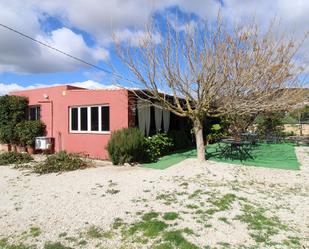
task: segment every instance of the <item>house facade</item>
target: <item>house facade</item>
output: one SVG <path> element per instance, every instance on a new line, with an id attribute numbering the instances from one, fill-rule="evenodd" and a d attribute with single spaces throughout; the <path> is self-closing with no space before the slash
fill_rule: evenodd
<path id="1" fill-rule="evenodd" d="M 46 136 L 54 139 L 54 151 L 65 150 L 69 152 L 82 153 L 92 158 L 108 159 L 108 154 L 106 148 L 107 144 L 112 132 L 122 128 L 131 127 L 139 127 L 146 136 L 162 130 L 166 132 L 171 129 L 177 130 L 184 126 L 184 120 L 163 110 L 159 110 L 153 107 L 140 105 L 139 101 L 134 98 L 134 94 L 128 90 L 123 88 L 93 90 L 66 85 L 59 86 L 20 91 L 12 92 L 11 95 L 22 96 L 28 98 L 29 106 L 28 119 L 33 120 L 40 119 L 46 126 Z"/>

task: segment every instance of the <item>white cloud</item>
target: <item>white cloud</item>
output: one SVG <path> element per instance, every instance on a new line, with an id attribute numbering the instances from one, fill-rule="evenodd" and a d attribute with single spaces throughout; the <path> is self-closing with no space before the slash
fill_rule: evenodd
<path id="1" fill-rule="evenodd" d="M 128 29 L 123 29 L 125 30 L 117 31 L 114 33 L 115 39 L 119 42 L 123 42 L 127 43 L 131 46 L 135 46 L 136 47 L 142 44 L 144 41 L 151 42 L 154 44 L 159 44 L 161 41 L 161 35 L 157 33 L 152 34 L 152 33 L 140 30 L 132 31 Z"/>
<path id="2" fill-rule="evenodd" d="M 82 36 L 67 28 L 56 29 L 49 33 L 46 33 L 41 30 L 40 21 L 42 18 L 42 13 L 18 1 L 4 1 L 0 2 L 1 15 L 0 16 L 0 22 L 23 32 L 24 33 L 61 50 L 65 52 L 74 54 L 74 55 L 92 63 L 96 63 L 100 60 L 106 60 L 108 57 L 108 51 L 101 47 L 92 47 L 88 46 Z M 35 73 L 43 73 L 65 71 L 71 71 L 86 66 L 78 62 L 29 40 L 1 27 L 0 28 L 0 72 Z"/>
<path id="3" fill-rule="evenodd" d="M 184 23 L 180 23 L 179 20 L 175 19 L 171 20 L 170 21 L 170 22 L 174 30 L 180 32 L 184 32 L 190 34 L 194 34 L 195 30 L 196 32 L 197 25 L 198 25 L 196 21 L 192 20 Z"/>
<path id="4" fill-rule="evenodd" d="M 151 14 L 157 11 L 164 11 L 173 6 L 178 6 L 181 11 L 193 13 L 202 18 L 214 20 L 220 7 L 223 16 L 227 23 L 238 22 L 243 22 L 255 16 L 257 21 L 262 25 L 266 25 L 275 16 L 281 21 L 281 29 L 292 35 L 293 33 L 298 38 L 309 29 L 309 0 L 255 0 L 247 1 L 231 0 L 224 0 L 222 6 L 219 0 L 158 0 L 154 1 L 136 0 L 87 0 L 29 0 L 25 1 L 15 0 L 1 0 L 0 5 L 1 12 L 0 22 L 16 28 L 32 36 L 41 38 L 50 44 L 72 53 L 94 63 L 101 59 L 106 59 L 108 55 L 106 48 L 111 41 L 111 34 L 115 31 L 123 41 L 128 41 L 136 45 L 143 36 L 143 28 L 149 21 Z M 22 73 L 49 72 L 74 70 L 82 65 L 65 57 L 50 51 L 12 33 L 0 28 L 0 71 L 10 71 Z M 66 28 L 55 30 L 48 34 L 42 31 L 41 23 L 49 16 L 56 17 L 64 24 Z M 82 36 L 73 31 L 75 28 L 89 33 L 95 41 L 96 47 L 89 47 Z M 305 62 L 309 64 L 309 40 L 304 43 L 301 51 Z M 185 25 L 194 28 L 194 22 L 189 20 L 181 23 L 176 27 L 180 30 L 185 30 Z M 156 42 L 161 38 L 156 37 Z"/>
<path id="5" fill-rule="evenodd" d="M 56 86 L 61 85 L 65 85 L 63 84 L 54 84 L 50 85 L 38 84 L 27 86 L 26 87 L 16 83 L 11 83 L 7 84 L 3 83 L 0 83 L 0 96 L 2 95 L 9 94 L 10 92 L 26 90 L 39 88 L 46 87 Z M 70 85 L 78 87 L 80 87 L 88 89 L 105 89 L 109 90 L 114 89 L 120 89 L 121 87 L 117 85 L 113 84 L 108 84 L 108 85 L 100 83 L 95 81 L 89 80 L 81 82 L 64 83 L 67 85 Z"/>
<path id="6" fill-rule="evenodd" d="M 14 83 L 10 84 L 6 84 L 0 83 L 0 96 L 3 95 L 7 94 L 13 91 L 25 90 L 25 87 L 22 86 L 18 84 Z"/>
<path id="7" fill-rule="evenodd" d="M 117 89 L 121 88 L 120 86 L 109 84 L 111 85 L 106 85 L 101 83 L 90 80 L 86 80 L 88 81 L 81 82 L 69 83 L 69 85 L 90 89 Z"/>

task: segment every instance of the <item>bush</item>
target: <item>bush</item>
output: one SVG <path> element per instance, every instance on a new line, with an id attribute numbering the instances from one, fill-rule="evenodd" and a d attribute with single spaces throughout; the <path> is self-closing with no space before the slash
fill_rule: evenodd
<path id="1" fill-rule="evenodd" d="M 172 140 L 173 142 L 173 150 L 179 150 L 189 148 L 191 145 L 192 147 L 192 141 L 188 132 L 183 131 L 179 130 L 173 130 L 169 132 L 168 135 Z"/>
<path id="2" fill-rule="evenodd" d="M 0 127 L 0 142 L 3 143 L 8 144 L 14 142 L 16 142 L 18 139 L 13 127 L 11 126 L 13 125 L 3 125 L 1 126 Z"/>
<path id="3" fill-rule="evenodd" d="M 207 140 L 211 143 L 215 142 L 219 140 L 223 137 L 227 135 L 227 134 L 223 129 L 223 127 L 219 124 L 215 124 L 211 126 L 210 132 L 207 136 Z"/>
<path id="4" fill-rule="evenodd" d="M 27 104 L 28 104 L 27 99 L 23 97 L 5 95 L 0 97 L 0 141 L 4 143 L 11 143 L 15 144 L 18 142 L 18 138 L 16 133 L 15 131 L 16 125 L 24 120 L 25 120 L 26 116 Z"/>
<path id="5" fill-rule="evenodd" d="M 33 160 L 33 158 L 29 155 L 25 153 L 11 152 L 5 152 L 1 154 L 0 155 L 0 165 L 18 164 L 28 163 L 29 162 Z"/>
<path id="6" fill-rule="evenodd" d="M 20 144 L 24 146 L 26 145 L 29 146 L 34 146 L 36 137 L 44 135 L 45 127 L 45 126 L 41 121 L 37 120 L 35 121 L 24 121 L 16 125 L 16 131 Z"/>
<path id="7" fill-rule="evenodd" d="M 138 162 L 143 159 L 144 155 L 144 137 L 142 133 L 136 128 L 123 128 L 123 129 L 113 132 L 107 146 L 108 154 L 109 152 L 109 157 L 113 164 L 117 165 L 127 163 L 133 163 Z"/>
<path id="8" fill-rule="evenodd" d="M 282 120 L 284 116 L 284 114 L 282 113 L 265 113 L 267 114 L 263 114 L 257 117 L 256 121 L 257 125 L 257 130 L 260 135 L 282 135 L 284 130 L 283 122 Z"/>
<path id="9" fill-rule="evenodd" d="M 39 174 L 54 173 L 58 172 L 69 171 L 86 168 L 90 166 L 90 162 L 83 158 L 79 155 L 74 153 L 68 153 L 64 151 L 63 151 L 50 155 L 49 155 L 44 162 L 38 164 L 34 166 L 34 172 Z"/>
<path id="10" fill-rule="evenodd" d="M 146 155 L 146 159 L 150 161 L 157 161 L 159 157 L 160 157 L 169 153 L 172 149 L 174 145 L 173 141 L 167 134 L 163 133 L 159 133 L 150 137 L 146 137 L 144 142 L 144 146 Z"/>

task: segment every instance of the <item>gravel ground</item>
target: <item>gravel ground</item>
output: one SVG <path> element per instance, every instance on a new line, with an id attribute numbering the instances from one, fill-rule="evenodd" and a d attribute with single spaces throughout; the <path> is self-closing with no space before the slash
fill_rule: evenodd
<path id="1" fill-rule="evenodd" d="M 97 162 L 98 167 L 59 174 L 36 175 L 26 170 L 18 170 L 11 167 L 0 166 L 0 239 L 7 240 L 6 245 L 20 243 L 27 245 L 34 245 L 38 248 L 44 248 L 44 244 L 49 241 L 61 243 L 72 248 L 249 248 L 309 248 L 309 147 L 296 147 L 297 157 L 302 165 L 300 171 L 293 171 L 239 166 L 208 161 L 204 164 L 199 164 L 195 159 L 188 159 L 179 164 L 164 170 L 158 170 L 127 166 L 115 167 L 106 162 Z M 161 222 L 162 227 L 157 231 L 147 232 L 153 221 Z M 152 211 L 155 217 L 147 220 L 144 215 Z M 170 231 L 177 232 L 181 236 L 167 237 Z M 165 217 L 166 212 L 175 215 L 171 218 Z"/>

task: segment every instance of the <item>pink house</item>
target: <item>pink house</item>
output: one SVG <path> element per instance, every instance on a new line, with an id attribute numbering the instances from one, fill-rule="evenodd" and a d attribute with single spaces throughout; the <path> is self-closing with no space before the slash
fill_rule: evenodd
<path id="1" fill-rule="evenodd" d="M 143 132 L 149 134 L 151 129 L 156 131 L 160 130 L 179 129 L 184 126 L 184 120 L 176 116 L 163 111 L 151 110 L 150 108 L 137 111 L 137 100 L 130 97 L 133 93 L 128 90 L 123 88 L 96 90 L 91 90 L 67 85 L 12 92 L 11 95 L 22 96 L 28 98 L 29 104 L 29 120 L 40 119 L 46 126 L 46 136 L 54 138 L 54 145 L 55 151 L 65 150 L 69 152 L 83 153 L 93 158 L 108 159 L 108 154 L 105 148 L 113 131 L 126 127 L 139 126 Z"/>

